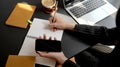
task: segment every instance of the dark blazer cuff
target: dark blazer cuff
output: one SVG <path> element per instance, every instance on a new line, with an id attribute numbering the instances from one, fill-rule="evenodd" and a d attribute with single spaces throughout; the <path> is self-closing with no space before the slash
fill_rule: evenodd
<path id="1" fill-rule="evenodd" d="M 63 67 L 81 67 L 77 64 L 76 64 L 73 62 L 69 60 L 66 60 L 62 66 Z"/>

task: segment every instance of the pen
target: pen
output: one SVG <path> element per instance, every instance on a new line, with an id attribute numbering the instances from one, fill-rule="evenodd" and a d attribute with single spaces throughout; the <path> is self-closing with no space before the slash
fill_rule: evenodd
<path id="1" fill-rule="evenodd" d="M 53 23 L 55 23 L 55 17 L 57 10 L 56 10 L 53 16 L 52 24 Z M 54 31 L 56 31 L 58 29 L 54 27 L 53 30 Z M 57 9 L 58 2 L 57 0 L 56 3 L 56 7 Z"/>
<path id="2" fill-rule="evenodd" d="M 54 23 L 55 21 L 55 17 L 57 10 L 56 10 L 54 14 L 52 22 Z M 56 1 L 56 8 L 58 4 L 58 1 Z"/>

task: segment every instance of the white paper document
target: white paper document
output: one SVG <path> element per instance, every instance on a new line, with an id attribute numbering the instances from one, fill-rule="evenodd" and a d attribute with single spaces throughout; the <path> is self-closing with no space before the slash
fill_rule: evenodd
<path id="1" fill-rule="evenodd" d="M 35 63 L 40 64 L 46 65 L 51 67 L 55 67 L 56 61 L 53 60 L 48 58 L 42 57 L 39 56 L 35 51 L 35 40 L 37 39 L 26 37 L 24 41 L 20 51 L 19 54 L 19 55 L 28 56 L 35 56 L 36 58 L 36 59 Z"/>
<path id="2" fill-rule="evenodd" d="M 57 40 L 61 41 L 62 36 L 63 34 L 63 30 L 58 30 L 55 32 L 54 33 L 51 29 L 50 31 L 49 25 L 49 21 L 47 20 L 40 19 L 36 18 L 34 18 L 33 22 L 27 34 L 27 36 L 26 36 L 22 46 L 20 50 L 19 55 L 28 56 L 35 56 L 36 58 L 36 62 L 35 63 L 46 65 L 51 67 L 55 67 L 56 61 L 48 58 L 42 57 L 41 57 L 36 53 L 35 48 L 35 40 L 41 36 L 43 36 L 45 33 L 47 38 L 51 36 L 51 37 L 55 37 Z"/>
<path id="3" fill-rule="evenodd" d="M 40 19 L 36 18 L 34 18 L 32 25 L 30 28 L 30 30 L 29 30 L 27 35 L 28 37 L 39 38 L 39 37 L 44 35 L 45 33 L 47 38 L 51 36 L 51 37 L 55 38 L 54 37 L 58 40 L 61 41 L 62 36 L 63 34 L 63 30 L 58 30 L 54 32 L 51 30 L 50 31 L 49 24 L 50 22 L 47 20 Z"/>

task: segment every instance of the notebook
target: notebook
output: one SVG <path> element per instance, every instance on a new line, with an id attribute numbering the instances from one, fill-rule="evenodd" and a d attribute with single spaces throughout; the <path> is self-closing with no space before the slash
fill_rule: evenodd
<path id="1" fill-rule="evenodd" d="M 9 55 L 7 62 L 5 67 L 34 67 L 35 63 L 35 57 L 33 56 L 23 56 L 13 55 Z"/>
<path id="2" fill-rule="evenodd" d="M 63 30 L 58 30 L 54 32 L 49 28 L 49 23 L 51 23 L 47 20 L 44 20 L 39 18 L 35 18 L 34 17 L 33 22 L 28 32 L 27 36 L 30 37 L 37 39 L 38 38 L 41 36 L 44 36 L 42 35 L 46 34 L 46 38 L 49 39 L 49 37 L 55 38 L 54 37 L 58 40 L 61 41 L 63 33 Z"/>
<path id="3" fill-rule="evenodd" d="M 30 20 L 36 8 L 36 6 L 23 3 L 17 3 L 17 4 L 8 18 L 6 22 L 7 25 L 13 26 L 21 28 L 26 28 L 28 24 L 28 22 L 26 21 Z"/>
<path id="4" fill-rule="evenodd" d="M 82 24 L 93 25 L 103 19 L 116 12 L 117 10 L 115 7 L 106 0 L 63 0 L 64 7 L 65 9 L 70 15 L 78 24 Z"/>

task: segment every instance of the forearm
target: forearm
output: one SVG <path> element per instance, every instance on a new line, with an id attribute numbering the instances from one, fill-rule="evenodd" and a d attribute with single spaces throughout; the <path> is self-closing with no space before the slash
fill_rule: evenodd
<path id="1" fill-rule="evenodd" d="M 77 37 L 85 39 L 85 41 L 89 41 L 90 43 L 90 41 L 94 43 L 104 43 L 104 44 L 108 43 L 113 40 L 110 38 L 112 38 L 111 35 L 112 37 L 114 33 L 112 32 L 115 32 L 111 29 L 107 29 L 106 27 L 101 26 L 97 26 L 83 25 L 75 25 L 74 30 L 77 36 Z M 107 42 L 108 40 L 109 42 Z"/>
<path id="2" fill-rule="evenodd" d="M 104 36 L 108 36 L 106 35 L 107 31 L 107 28 L 102 26 L 95 26 L 85 25 L 81 25 L 77 24 L 76 26 L 75 24 L 74 31 L 85 34 L 89 35 L 93 35 L 99 37 Z"/>

